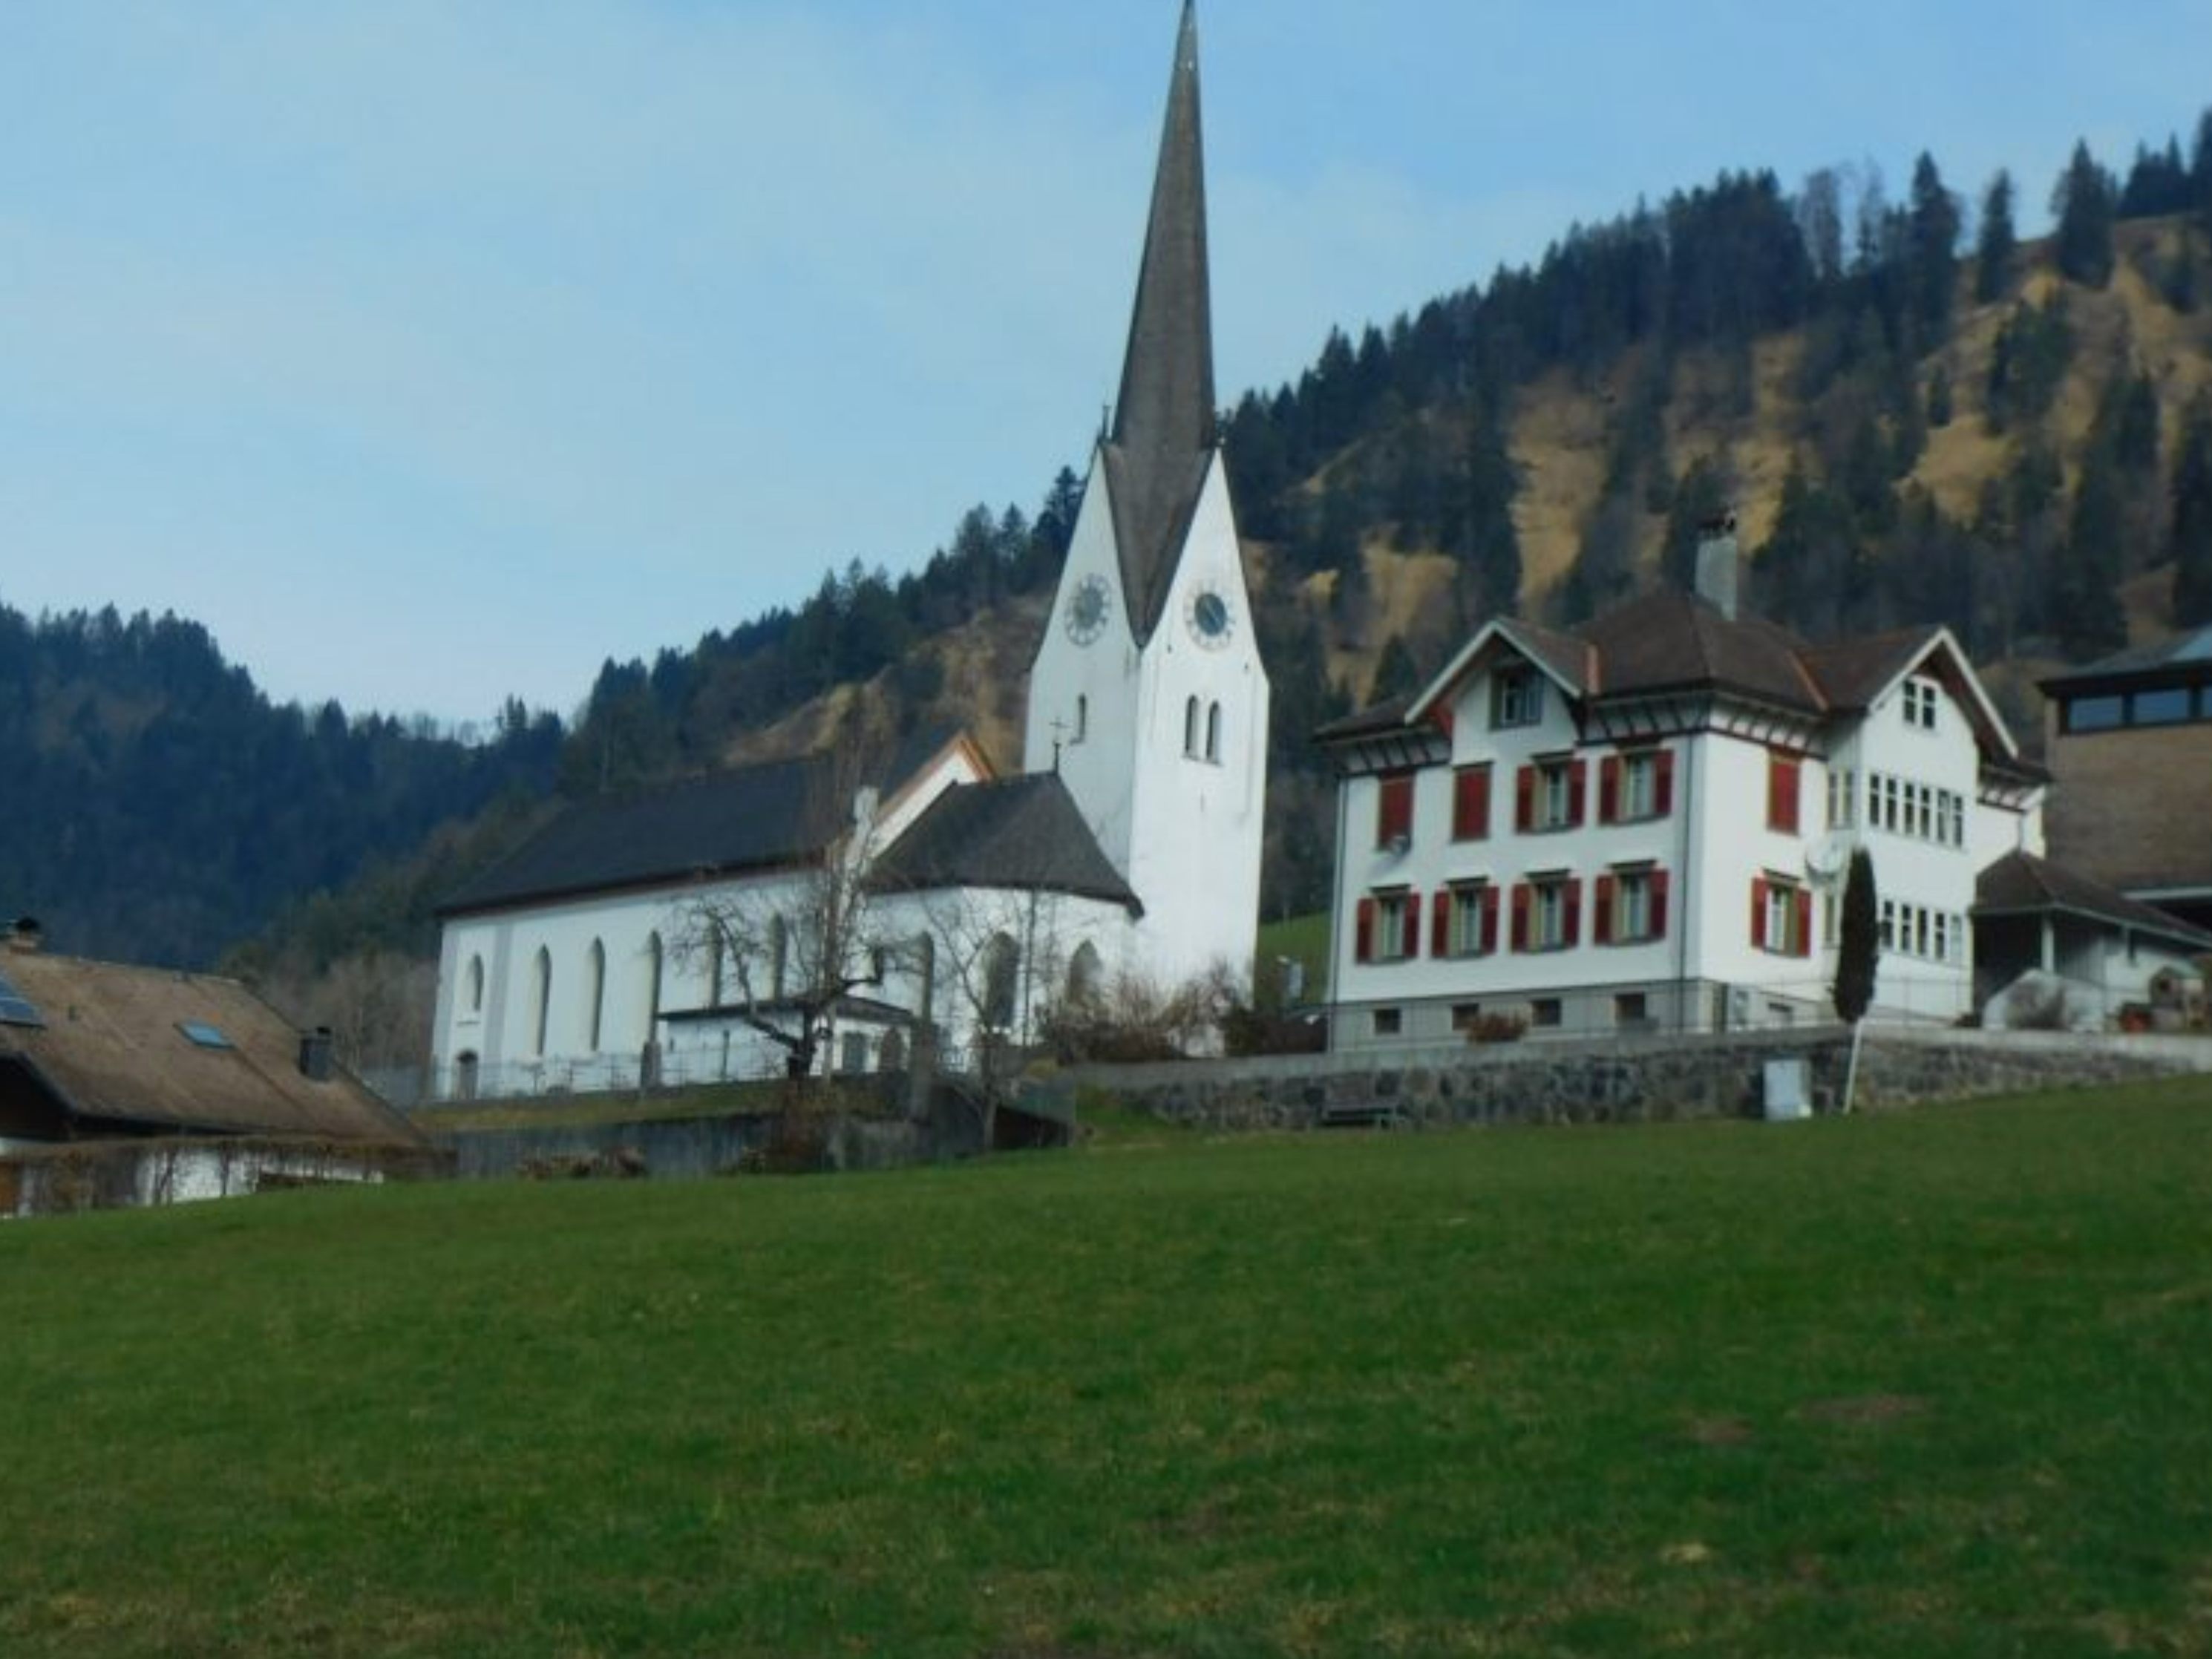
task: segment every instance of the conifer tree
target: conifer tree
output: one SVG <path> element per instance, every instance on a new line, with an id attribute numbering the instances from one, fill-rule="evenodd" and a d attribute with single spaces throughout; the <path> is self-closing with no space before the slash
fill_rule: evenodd
<path id="1" fill-rule="evenodd" d="M 2001 169 L 1991 179 L 1982 199 L 1976 251 L 1975 300 L 1985 305 L 2002 298 L 2010 290 L 2016 246 L 2013 211 L 2014 188 L 2008 173 Z"/>
<path id="2" fill-rule="evenodd" d="M 1956 280 L 1955 252 L 1961 224 L 1958 204 L 1944 185 L 1931 155 L 1923 151 L 1917 160 L 1911 183 L 1907 234 L 1911 309 L 1929 340 L 1939 338 L 1949 325 Z"/>
<path id="3" fill-rule="evenodd" d="M 2071 160 L 2054 187 L 2051 205 L 2057 223 L 2054 241 L 2055 261 L 2063 276 L 2099 289 L 2109 283 L 2114 264 L 2113 231 L 2116 192 L 2111 176 L 2094 160 L 2085 141 L 2077 141 Z"/>
<path id="4" fill-rule="evenodd" d="M 2069 519 L 2068 534 L 2053 567 L 2047 609 L 2060 648 L 2069 659 L 2081 660 L 2116 650 L 2126 644 L 2126 624 L 2118 588 L 2123 561 L 2124 505 L 2121 482 L 2109 446 L 2094 444 L 2085 455 Z"/>
<path id="5" fill-rule="evenodd" d="M 1870 1007 L 1875 992 L 1879 955 L 1879 903 L 1872 858 L 1867 848 L 1861 847 L 1851 852 L 1839 918 L 1838 967 L 1832 997 L 1838 1017 L 1846 1023 L 1856 1025 Z"/>

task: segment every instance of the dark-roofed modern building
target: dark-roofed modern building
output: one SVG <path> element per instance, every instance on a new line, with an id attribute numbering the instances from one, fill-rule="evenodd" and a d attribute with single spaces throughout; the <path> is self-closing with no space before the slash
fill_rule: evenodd
<path id="1" fill-rule="evenodd" d="M 1731 529 L 1701 549 L 1698 592 L 1653 592 L 1567 633 L 1507 618 L 1486 624 L 1430 684 L 1403 703 L 1354 715 L 1317 733 L 1340 771 L 1332 1042 L 1337 1048 L 1432 1042 L 1523 1022 L 1534 1035 L 1735 1029 L 1828 1019 L 1844 878 L 1854 848 L 1873 854 L 1884 944 L 1875 1006 L 1885 1017 L 1950 1022 L 1974 1006 L 1973 927 L 1977 873 L 2012 852 L 2040 853 L 2044 775 L 2023 759 L 1956 641 L 1936 626 L 1817 647 L 1735 607 L 1736 549 Z"/>
<path id="2" fill-rule="evenodd" d="M 2212 928 L 2212 627 L 2152 647 L 2135 648 L 2041 682 L 2046 702 L 2046 755 L 2055 783 L 2048 830 L 2052 854 L 2094 878 L 2199 927 Z"/>

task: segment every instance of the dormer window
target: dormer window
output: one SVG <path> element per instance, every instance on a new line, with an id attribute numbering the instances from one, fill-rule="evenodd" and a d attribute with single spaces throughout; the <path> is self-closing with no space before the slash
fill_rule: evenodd
<path id="1" fill-rule="evenodd" d="M 1903 717 L 1907 726 L 1929 731 L 1936 729 L 1939 689 L 1933 681 L 1915 678 L 1907 679 L 1903 688 Z"/>
<path id="2" fill-rule="evenodd" d="M 1498 729 L 1538 725 L 1542 716 L 1542 678 L 1533 669 L 1523 665 L 1500 669 L 1492 678 L 1492 725 Z"/>

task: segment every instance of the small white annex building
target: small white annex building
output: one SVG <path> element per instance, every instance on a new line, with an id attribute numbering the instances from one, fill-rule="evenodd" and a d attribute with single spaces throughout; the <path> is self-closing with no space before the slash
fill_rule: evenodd
<path id="1" fill-rule="evenodd" d="M 433 1091 L 451 1097 L 780 1074 L 793 1053 L 775 1033 L 806 1024 L 817 1036 L 800 1060 L 822 1070 L 895 1071 L 922 1036 L 954 1060 L 983 1043 L 1033 1038 L 1048 1008 L 1131 977 L 1165 988 L 1218 969 L 1249 983 L 1258 909 L 1268 702 L 1215 423 L 1195 18 L 1185 3 L 1117 408 L 1097 446 L 1051 615 L 1030 677 L 1024 775 L 999 779 L 971 742 L 953 735 L 870 768 L 823 755 L 730 772 L 635 797 L 582 802 L 444 904 Z M 833 981 L 837 992 L 811 1018 L 802 1007 Z"/>
<path id="2" fill-rule="evenodd" d="M 1814 647 L 1764 619 L 1736 615 L 1734 531 L 1717 526 L 1700 552 L 1699 595 L 1656 591 L 1568 633 L 1510 618 L 1491 622 L 1417 696 L 1338 721 L 1317 734 L 1339 769 L 1332 1046 L 1346 1048 L 1480 1035 L 1489 1020 L 1537 1035 L 1724 1030 L 1830 1019 L 1844 876 L 1853 848 L 1869 850 L 1881 901 L 1876 1017 L 1950 1022 L 1973 1009 L 1977 877 L 2008 854 L 2040 854 L 2045 775 L 2023 759 L 1957 641 L 1937 626 Z"/>

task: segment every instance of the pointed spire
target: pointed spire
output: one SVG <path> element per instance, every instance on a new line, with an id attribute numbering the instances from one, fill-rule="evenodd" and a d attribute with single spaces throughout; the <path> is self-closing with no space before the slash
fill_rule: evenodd
<path id="1" fill-rule="evenodd" d="M 1195 2 L 1185 0 L 1127 353 L 1112 430 L 1104 451 L 1125 589 L 1140 641 L 1149 638 L 1158 619 L 1216 441 Z"/>

